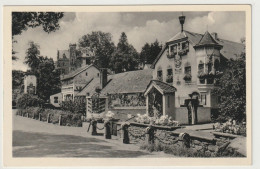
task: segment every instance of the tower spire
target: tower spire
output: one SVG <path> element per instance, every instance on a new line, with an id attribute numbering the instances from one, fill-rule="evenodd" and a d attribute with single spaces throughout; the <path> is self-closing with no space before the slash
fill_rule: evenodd
<path id="1" fill-rule="evenodd" d="M 183 32 L 184 28 L 183 30 L 183 26 L 185 22 L 185 16 L 183 16 L 183 11 L 181 16 L 179 16 L 179 21 L 181 25 L 181 32 Z"/>

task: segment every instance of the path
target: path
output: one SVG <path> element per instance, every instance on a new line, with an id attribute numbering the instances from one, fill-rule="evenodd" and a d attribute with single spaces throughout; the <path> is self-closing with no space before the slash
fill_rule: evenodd
<path id="1" fill-rule="evenodd" d="M 174 157 L 171 155 L 169 155 L 162 152 L 156 152 L 150 153 L 144 150 L 140 150 L 138 146 L 134 144 L 123 144 L 121 140 L 117 138 L 114 138 L 110 140 L 106 140 L 103 136 L 92 136 L 86 132 L 86 128 L 78 127 L 71 127 L 59 126 L 42 122 L 24 117 L 13 115 L 13 156 L 16 157 L 93 157 L 104 158 L 113 157 L 111 158 L 119 157 L 123 158 L 140 157 L 151 157 L 155 158 L 162 157 Z M 12 113 L 15 113 L 14 109 Z"/>

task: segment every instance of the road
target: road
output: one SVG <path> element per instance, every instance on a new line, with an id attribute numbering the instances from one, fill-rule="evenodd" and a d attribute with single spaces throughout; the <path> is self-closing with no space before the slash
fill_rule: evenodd
<path id="1" fill-rule="evenodd" d="M 123 144 L 120 138 L 117 137 L 110 140 L 106 140 L 103 136 L 92 136 L 86 132 L 86 128 L 80 127 L 73 127 L 59 126 L 52 124 L 47 124 L 46 122 L 42 122 L 24 117 L 13 115 L 13 157 L 81 157 L 104 158 L 121 158 L 150 157 L 154 158 L 163 157 L 174 157 L 171 155 L 169 155 L 162 152 L 155 152 L 151 153 L 143 150 L 140 150 L 138 146 L 134 144 Z M 13 114 L 15 114 L 15 110 L 13 110 Z"/>

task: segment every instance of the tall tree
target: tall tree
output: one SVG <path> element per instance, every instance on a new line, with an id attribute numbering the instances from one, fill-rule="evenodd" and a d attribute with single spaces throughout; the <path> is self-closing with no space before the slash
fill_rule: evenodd
<path id="1" fill-rule="evenodd" d="M 232 59 L 227 62 L 226 70 L 224 72 L 222 76 L 218 79 L 219 87 L 214 90 L 214 94 L 219 97 L 220 102 L 219 107 L 219 112 L 218 120 L 223 121 L 224 121 L 230 118 L 233 119 L 240 121 L 244 121 L 246 117 L 246 68 L 245 53 L 242 53 L 238 58 L 234 60 Z"/>
<path id="2" fill-rule="evenodd" d="M 117 47 L 115 51 L 112 56 L 111 60 L 110 65 L 115 72 L 118 73 L 125 71 L 129 71 L 134 70 L 137 68 L 138 62 L 138 54 L 135 48 L 130 44 L 128 42 L 126 34 L 123 31 L 117 45 Z"/>
<path id="3" fill-rule="evenodd" d="M 161 46 L 156 38 L 156 41 L 150 44 L 146 43 L 145 44 L 142 48 L 140 55 L 140 62 L 144 63 L 143 64 L 147 63 L 148 64 L 152 64 L 155 59 L 162 49 L 162 44 Z"/>
<path id="4" fill-rule="evenodd" d="M 60 72 L 55 70 L 55 67 L 54 62 L 52 58 L 48 59 L 49 58 L 46 58 L 42 60 L 41 61 L 36 71 L 37 71 L 37 94 L 39 97 L 40 98 L 46 101 L 49 99 L 50 95 L 60 92 L 61 87 L 60 78 Z"/>
<path id="5" fill-rule="evenodd" d="M 32 72 L 35 72 L 36 68 L 39 66 L 40 62 L 40 52 L 39 48 L 40 48 L 38 44 L 37 44 L 32 41 L 30 42 L 29 43 L 29 47 L 26 51 L 26 54 L 24 63 L 25 63 L 30 67 Z"/>
<path id="6" fill-rule="evenodd" d="M 48 33 L 55 31 L 60 27 L 58 22 L 63 16 L 64 15 L 63 12 L 12 12 L 12 43 L 16 43 L 15 39 L 14 41 L 14 36 L 16 35 L 20 35 L 23 31 L 28 29 L 29 27 L 34 28 L 40 26 L 42 26 L 43 30 Z M 17 58 L 16 53 L 13 49 L 12 51 L 12 60 L 16 60 Z"/>
<path id="7" fill-rule="evenodd" d="M 115 49 L 115 46 L 113 42 L 112 41 L 112 35 L 109 33 L 107 33 L 99 31 L 94 31 L 90 34 L 89 34 L 82 36 L 79 40 L 79 46 L 80 48 L 89 47 L 95 52 L 96 58 L 96 63 L 99 67 L 108 68 L 109 68 L 109 64 L 111 56 Z"/>

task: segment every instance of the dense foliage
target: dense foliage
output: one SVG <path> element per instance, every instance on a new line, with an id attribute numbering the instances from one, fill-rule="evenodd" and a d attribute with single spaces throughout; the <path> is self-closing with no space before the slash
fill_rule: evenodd
<path id="1" fill-rule="evenodd" d="M 246 66 L 245 53 L 242 53 L 242 54 L 235 59 L 236 60 L 230 59 L 232 60 L 227 61 L 227 68 L 224 72 L 222 76 L 217 80 L 218 82 L 219 88 L 215 89 L 214 93 L 219 99 L 220 104 L 219 105 L 219 115 L 217 120 L 221 121 L 223 122 L 228 120 L 229 119 L 233 119 L 239 121 L 245 121 L 246 119 Z"/>
<path id="2" fill-rule="evenodd" d="M 41 56 L 40 55 L 39 46 L 33 42 L 29 42 L 29 48 L 27 49 L 26 54 L 25 63 L 32 69 L 30 70 L 32 74 L 36 75 L 37 79 L 37 95 L 46 102 L 48 100 L 50 95 L 60 92 L 61 85 L 60 78 L 60 72 L 57 70 L 55 70 L 55 65 L 53 60 L 54 59 Z"/>
<path id="3" fill-rule="evenodd" d="M 75 99 L 75 101 L 69 100 L 71 101 L 63 101 L 61 104 L 61 109 L 65 111 L 68 111 L 72 113 L 80 114 L 85 115 L 86 111 L 86 103 L 85 99 Z"/>
<path id="4" fill-rule="evenodd" d="M 28 107 L 34 107 L 39 106 L 37 107 L 42 107 L 42 106 L 44 103 L 45 102 L 41 99 L 35 96 L 33 96 L 29 94 L 23 94 L 19 99 L 18 97 L 17 106 L 18 108 L 23 109 L 27 108 Z"/>
<path id="5" fill-rule="evenodd" d="M 60 115 L 62 116 L 61 121 L 61 125 L 63 126 L 67 126 L 82 127 L 82 122 L 81 115 L 79 114 L 73 114 L 73 113 L 55 109 L 49 109 L 37 107 L 29 107 L 25 109 L 19 109 L 18 108 L 17 115 L 26 116 L 28 112 L 28 117 L 31 118 L 39 119 L 39 115 L 41 112 L 41 121 L 47 121 L 48 113 L 50 116 L 49 122 L 55 124 L 59 124 L 59 119 Z"/>
<path id="6" fill-rule="evenodd" d="M 139 56 L 135 48 L 130 44 L 128 42 L 126 34 L 123 31 L 117 45 L 117 47 L 111 58 L 110 65 L 113 71 L 115 71 L 115 73 L 120 73 L 126 71 L 130 71 L 135 70 L 137 69 Z"/>
<path id="7" fill-rule="evenodd" d="M 97 63 L 94 63 L 100 67 L 107 68 L 109 67 L 109 65 L 110 59 L 115 49 L 115 46 L 113 42 L 112 41 L 112 36 L 110 33 L 106 33 L 99 31 L 95 31 L 90 34 L 85 35 L 80 38 L 79 41 L 79 46 L 80 48 L 89 47 L 94 50 L 96 56 L 95 61 Z"/>
<path id="8" fill-rule="evenodd" d="M 30 27 L 33 28 L 37 27 L 41 25 L 44 31 L 49 33 L 56 30 L 60 28 L 58 21 L 63 17 L 63 13 L 61 12 L 12 12 L 12 36 L 21 34 L 23 30 L 27 30 L 29 26 Z"/>
<path id="9" fill-rule="evenodd" d="M 20 89 L 23 84 L 23 80 L 24 72 L 20 70 L 12 70 L 12 89 Z"/>
<path id="10" fill-rule="evenodd" d="M 156 41 L 150 44 L 149 43 L 145 43 L 145 44 L 142 48 L 140 55 L 140 62 L 144 64 L 146 63 L 148 64 L 152 64 L 162 49 L 162 45 L 159 44 L 158 40 L 156 40 Z"/>

